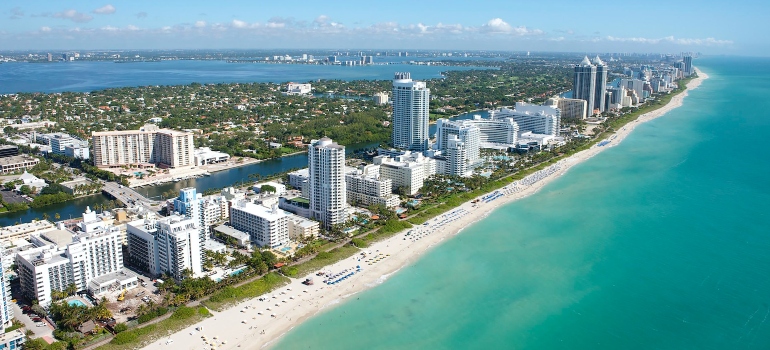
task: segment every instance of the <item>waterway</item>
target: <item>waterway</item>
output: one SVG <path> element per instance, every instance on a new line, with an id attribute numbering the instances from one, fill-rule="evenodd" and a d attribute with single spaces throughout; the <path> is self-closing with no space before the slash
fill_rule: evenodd
<path id="1" fill-rule="evenodd" d="M 303 82 L 322 79 L 353 80 L 377 80 L 392 79 L 394 72 L 402 71 L 410 72 L 413 79 L 423 79 L 442 78 L 441 73 L 452 70 L 488 69 L 482 67 L 419 65 L 404 63 L 378 64 L 367 66 L 349 66 L 327 65 L 247 63 L 229 63 L 222 61 L 177 60 L 173 61 L 124 63 L 79 61 L 73 62 L 36 63 L 12 62 L 0 65 L 0 94 L 23 92 L 85 92 L 110 88 L 158 85 L 178 85 L 194 83 L 283 83 L 288 81 Z"/>

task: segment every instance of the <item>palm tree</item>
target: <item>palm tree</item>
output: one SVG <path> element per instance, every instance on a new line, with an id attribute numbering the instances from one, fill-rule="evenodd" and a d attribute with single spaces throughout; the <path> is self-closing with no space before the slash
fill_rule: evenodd
<path id="1" fill-rule="evenodd" d="M 61 217 L 59 213 L 57 211 L 54 216 L 55 220 L 57 220 L 57 221 L 61 219 Z"/>

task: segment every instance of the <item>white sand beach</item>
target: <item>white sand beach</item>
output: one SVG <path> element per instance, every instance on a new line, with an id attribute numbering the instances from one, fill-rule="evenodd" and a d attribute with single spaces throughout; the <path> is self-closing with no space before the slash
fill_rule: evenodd
<path id="1" fill-rule="evenodd" d="M 655 119 L 680 106 L 690 89 L 696 88 L 709 76 L 698 70 L 699 78 L 691 80 L 687 90 L 675 97 L 665 106 L 655 111 L 644 114 L 608 138 L 603 146 L 593 146 L 493 193 L 483 196 L 489 200 L 482 200 L 475 204 L 469 202 L 422 225 L 411 229 L 411 233 L 402 232 L 389 239 L 374 244 L 363 251 L 369 252 L 365 257 L 358 255 L 326 267 L 324 271 L 341 277 L 334 277 L 335 284 L 329 285 L 323 282 L 326 277 L 312 275 L 292 280 L 291 284 L 264 296 L 265 300 L 251 299 L 221 312 L 214 312 L 212 317 L 147 345 L 147 349 L 257 349 L 269 346 L 289 330 L 311 317 L 344 301 L 351 296 L 381 283 L 398 270 L 418 259 L 424 253 L 487 215 L 500 206 L 535 193 L 549 182 L 565 173 L 573 166 L 622 141 L 637 125 Z M 315 284 L 307 287 L 301 283 L 307 277 L 313 278 Z M 350 273 L 349 277 L 339 280 Z"/>

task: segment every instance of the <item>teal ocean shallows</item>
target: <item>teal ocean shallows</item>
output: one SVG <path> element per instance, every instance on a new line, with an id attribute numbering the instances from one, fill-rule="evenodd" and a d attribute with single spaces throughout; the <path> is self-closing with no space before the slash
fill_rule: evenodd
<path id="1" fill-rule="evenodd" d="M 686 98 L 683 106 L 656 120 L 639 126 L 626 140 L 574 168 L 535 195 L 503 207 L 436 248 L 377 287 L 360 294 L 296 327 L 275 345 L 282 349 L 770 349 L 770 149 L 767 136 L 770 132 L 770 59 L 702 58 L 695 63 L 711 77 Z"/>

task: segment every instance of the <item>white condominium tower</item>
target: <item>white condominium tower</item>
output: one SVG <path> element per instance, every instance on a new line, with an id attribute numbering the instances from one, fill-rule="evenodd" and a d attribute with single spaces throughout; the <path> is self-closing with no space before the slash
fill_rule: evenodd
<path id="1" fill-rule="evenodd" d="M 579 65 L 576 65 L 574 69 L 573 90 L 573 98 L 584 100 L 588 103 L 587 109 L 589 115 L 593 115 L 593 112 L 596 107 L 595 104 L 596 82 L 597 76 L 597 67 L 592 64 L 586 55 Z"/>
<path id="2" fill-rule="evenodd" d="M 446 152 L 449 148 L 451 136 L 456 136 L 459 141 L 463 143 L 463 149 L 465 153 L 465 159 L 468 163 L 467 165 L 473 167 L 479 162 L 480 152 L 481 135 L 480 128 L 475 125 L 473 121 L 461 120 L 463 121 L 452 121 L 442 118 L 437 121 L 436 136 L 436 145 L 441 152 Z"/>
<path id="3" fill-rule="evenodd" d="M 138 130 L 93 132 L 92 136 L 94 164 L 98 167 L 114 167 L 123 165 L 160 163 L 172 168 L 176 168 L 195 165 L 193 152 L 194 146 L 192 133 L 166 129 L 159 129 L 155 124 L 148 124 Z"/>
<path id="4" fill-rule="evenodd" d="M 422 152 L 428 149 L 429 129 L 429 109 L 430 91 L 426 86 L 426 82 L 413 81 L 410 77 L 410 73 L 396 73 L 393 81 L 392 100 L 393 109 L 392 120 L 392 144 L 396 148 Z"/>
<path id="5" fill-rule="evenodd" d="M 308 160 L 309 168 L 309 177 L 308 181 L 311 216 L 321 222 L 326 229 L 330 229 L 334 224 L 342 224 L 347 220 L 346 207 L 345 162 L 345 147 L 333 142 L 328 136 L 318 140 L 311 141 Z"/>

